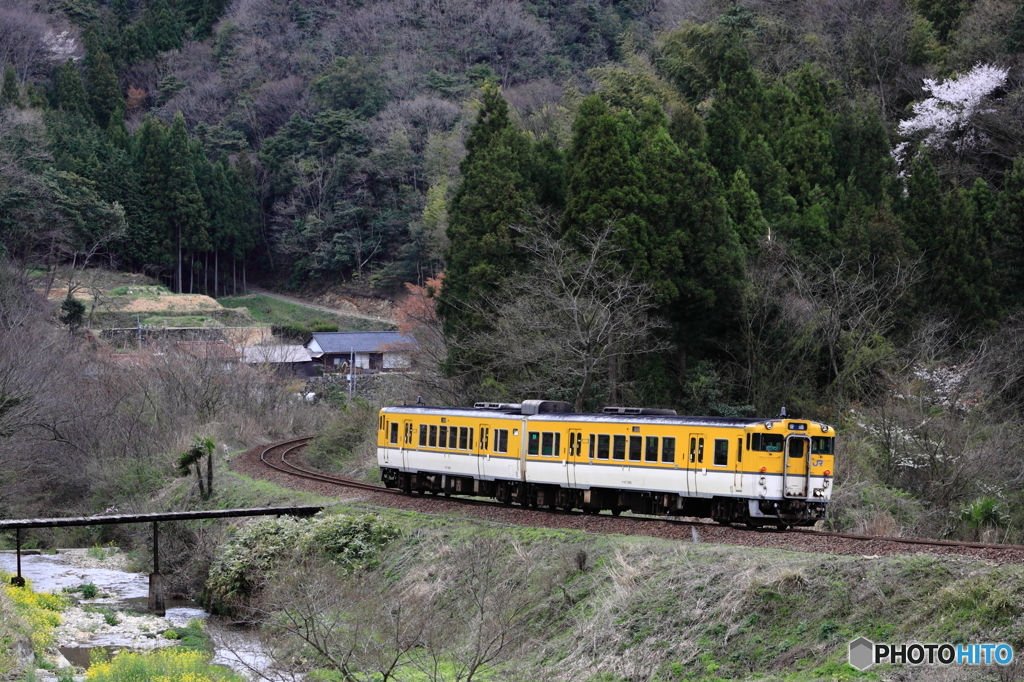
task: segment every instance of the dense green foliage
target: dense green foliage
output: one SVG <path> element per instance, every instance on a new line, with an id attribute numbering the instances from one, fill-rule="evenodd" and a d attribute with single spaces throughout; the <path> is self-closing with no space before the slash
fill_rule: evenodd
<path id="1" fill-rule="evenodd" d="M 262 521 L 245 526 L 221 546 L 211 566 L 207 587 L 209 601 L 224 610 L 242 605 L 246 599 L 256 596 L 285 560 L 319 555 L 344 571 L 366 566 L 373 561 L 376 551 L 396 537 L 399 531 L 393 524 L 373 515 L 321 515 L 305 520 L 286 517 Z"/>

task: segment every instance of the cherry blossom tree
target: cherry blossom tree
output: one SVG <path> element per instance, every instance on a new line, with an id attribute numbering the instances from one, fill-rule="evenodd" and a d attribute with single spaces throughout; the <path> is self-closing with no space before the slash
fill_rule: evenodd
<path id="1" fill-rule="evenodd" d="M 909 137 L 917 137 L 923 134 L 922 144 L 933 149 L 951 148 L 956 156 L 960 157 L 967 151 L 982 145 L 987 141 L 987 136 L 976 126 L 979 115 L 993 112 L 985 98 L 1005 85 L 1009 69 L 979 63 L 966 74 L 940 82 L 935 79 L 923 79 L 923 89 L 932 96 L 912 106 L 913 116 L 901 122 L 898 127 L 899 134 Z M 900 162 L 910 145 L 905 142 L 895 148 L 893 153 Z"/>

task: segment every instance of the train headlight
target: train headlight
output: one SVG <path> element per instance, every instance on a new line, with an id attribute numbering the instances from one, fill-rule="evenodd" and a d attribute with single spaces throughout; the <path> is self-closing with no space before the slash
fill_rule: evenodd
<path id="1" fill-rule="evenodd" d="M 769 421 L 765 423 L 765 428 L 769 430 L 772 429 L 773 425 L 774 424 L 770 421 Z"/>
<path id="2" fill-rule="evenodd" d="M 829 427 L 826 425 L 821 425 L 821 429 L 823 433 L 827 433 L 829 431 Z"/>

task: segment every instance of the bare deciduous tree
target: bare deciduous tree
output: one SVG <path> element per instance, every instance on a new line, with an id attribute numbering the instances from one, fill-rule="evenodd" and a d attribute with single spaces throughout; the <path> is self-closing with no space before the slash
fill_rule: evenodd
<path id="1" fill-rule="evenodd" d="M 618 269 L 613 257 L 618 249 L 613 242 L 614 222 L 578 235 L 575 245 L 557 236 L 557 222 L 553 216 L 540 216 L 533 225 L 520 226 L 520 247 L 532 257 L 532 268 L 508 279 L 497 293 L 484 297 L 480 313 L 493 322 L 491 329 L 472 335 L 461 343 L 474 359 L 483 359 L 485 370 L 501 378 L 519 395 L 570 395 L 577 410 L 582 410 L 596 383 L 612 362 L 635 356 L 667 350 L 668 345 L 655 334 L 665 324 L 653 315 L 654 305 L 650 287 Z"/>

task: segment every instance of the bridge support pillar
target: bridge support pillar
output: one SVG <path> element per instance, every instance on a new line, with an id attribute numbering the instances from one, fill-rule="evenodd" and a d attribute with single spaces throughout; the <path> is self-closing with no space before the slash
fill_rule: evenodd
<path id="1" fill-rule="evenodd" d="M 149 611 L 156 615 L 161 617 L 166 615 L 164 588 L 164 581 L 159 569 L 158 546 L 158 526 L 157 522 L 153 522 L 152 526 L 153 546 L 153 571 L 149 576 L 149 583 L 148 606 Z"/>
<path id="2" fill-rule="evenodd" d="M 16 576 L 12 577 L 10 581 L 12 586 L 25 587 L 25 580 L 22 576 L 21 563 L 21 549 L 22 531 L 20 528 L 16 530 L 16 552 L 17 572 Z"/>

